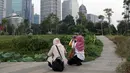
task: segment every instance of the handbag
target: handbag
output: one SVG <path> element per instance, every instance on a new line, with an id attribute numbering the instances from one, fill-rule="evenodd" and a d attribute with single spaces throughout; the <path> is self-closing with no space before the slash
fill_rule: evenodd
<path id="1" fill-rule="evenodd" d="M 58 46 L 57 48 L 57 44 L 56 46 L 57 50 L 60 56 L 61 57 L 57 57 L 55 60 L 55 61 L 52 62 L 52 68 L 55 72 L 56 71 L 62 72 L 64 69 L 64 62 L 62 61 L 63 59 L 60 52 Z"/>

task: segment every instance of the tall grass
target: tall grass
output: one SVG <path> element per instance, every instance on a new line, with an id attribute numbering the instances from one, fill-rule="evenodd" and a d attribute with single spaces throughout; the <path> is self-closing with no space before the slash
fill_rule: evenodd
<path id="1" fill-rule="evenodd" d="M 109 36 L 107 37 L 111 40 L 117 45 L 116 50 L 115 52 L 121 57 L 126 59 L 126 62 L 120 64 L 117 68 L 117 73 L 130 73 L 130 37 L 126 36 Z"/>

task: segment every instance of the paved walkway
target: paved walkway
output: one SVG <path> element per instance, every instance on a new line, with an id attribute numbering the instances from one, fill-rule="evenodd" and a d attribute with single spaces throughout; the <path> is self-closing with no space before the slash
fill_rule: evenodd
<path id="1" fill-rule="evenodd" d="M 79 67 L 75 66 L 67 66 L 63 73 L 116 73 L 115 70 L 118 65 L 121 61 L 121 59 L 117 57 L 117 55 L 115 53 L 115 47 L 114 49 L 115 45 L 112 42 L 105 37 L 103 36 L 99 36 L 98 39 L 100 39 L 104 44 L 103 52 L 102 53 L 101 57 L 100 57 L 94 61 L 90 62 L 83 63 L 83 65 Z M 54 72 L 50 69 L 49 68 L 47 65 L 47 63 L 41 62 L 30 62 L 32 63 L 28 62 L 28 63 L 21 62 L 19 63 L 1 63 L 0 66 L 0 73 L 56 73 L 58 72 Z"/>

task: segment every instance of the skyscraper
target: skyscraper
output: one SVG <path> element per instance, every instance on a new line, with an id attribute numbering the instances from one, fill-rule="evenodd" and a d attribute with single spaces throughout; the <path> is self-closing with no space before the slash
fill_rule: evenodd
<path id="1" fill-rule="evenodd" d="M 30 18 L 32 23 L 34 23 L 34 5 L 32 3 L 31 10 L 31 14 Z"/>
<path id="2" fill-rule="evenodd" d="M 4 6 L 3 13 L 3 17 L 7 17 L 11 16 L 12 12 L 12 0 L 4 0 Z"/>
<path id="3" fill-rule="evenodd" d="M 22 5 L 23 7 L 22 3 L 23 5 L 23 0 L 12 0 L 12 13 L 16 13 L 17 15 L 22 16 Z"/>
<path id="4" fill-rule="evenodd" d="M 82 4 L 79 8 L 79 12 L 80 12 L 86 16 L 87 19 L 87 11 L 86 7 Z"/>
<path id="5" fill-rule="evenodd" d="M 71 13 L 71 9 L 70 4 L 68 0 L 64 0 L 64 2 L 62 4 L 62 19 L 65 19 L 66 16 L 70 14 L 71 16 L 72 14 Z"/>
<path id="6" fill-rule="evenodd" d="M 43 21 L 48 15 L 52 13 L 57 15 L 58 18 L 61 19 L 61 0 L 41 0 L 41 21 Z"/>
<path id="7" fill-rule="evenodd" d="M 29 20 L 30 24 L 32 21 L 32 8 L 33 10 L 32 5 L 32 0 L 12 0 L 12 13 L 15 13 L 20 16 L 24 18 L 25 19 Z"/>
<path id="8" fill-rule="evenodd" d="M 23 13 L 23 17 L 24 19 L 28 19 L 30 23 L 31 21 L 32 23 L 32 0 L 23 0 L 22 9 Z"/>
<path id="9" fill-rule="evenodd" d="M 64 0 L 63 4 L 62 5 L 62 19 L 63 19 L 68 15 L 72 15 L 76 21 L 77 17 L 78 19 L 79 6 L 77 0 Z"/>
<path id="10" fill-rule="evenodd" d="M 34 24 L 39 24 L 39 16 L 40 15 L 36 14 L 34 16 Z"/>
<path id="11" fill-rule="evenodd" d="M 0 24 L 3 17 L 3 10 L 4 4 L 4 0 L 0 0 Z"/>

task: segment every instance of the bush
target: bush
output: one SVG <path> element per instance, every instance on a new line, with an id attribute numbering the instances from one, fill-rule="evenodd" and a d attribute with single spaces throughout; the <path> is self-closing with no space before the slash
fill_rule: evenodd
<path id="1" fill-rule="evenodd" d="M 87 48 L 86 52 L 87 50 L 87 55 L 93 57 L 100 57 L 102 49 L 100 48 L 103 48 L 96 45 L 89 45 L 88 44 Z"/>
<path id="2" fill-rule="evenodd" d="M 94 34 L 88 33 L 87 33 L 85 37 L 85 51 L 86 61 L 88 61 L 95 60 L 98 56 L 99 58 L 103 49 L 103 43 L 99 40 L 98 40 Z"/>
<path id="3" fill-rule="evenodd" d="M 0 50 L 5 50 L 6 48 L 6 51 L 13 49 L 12 41 L 10 40 L 6 40 L 4 41 L 0 41 Z"/>
<path id="4" fill-rule="evenodd" d="M 46 55 L 46 54 L 51 46 L 52 46 L 52 42 L 55 37 L 56 37 L 60 38 L 61 42 L 65 47 L 67 50 L 69 56 L 69 52 L 71 51 L 71 46 L 70 48 L 69 43 L 72 38 L 72 36 L 63 36 L 65 35 L 57 36 L 52 35 L 42 36 L 37 35 L 39 36 L 17 36 L 17 37 L 2 41 L 1 43 L 0 41 L 0 51 L 2 48 L 4 52 L 0 52 L 0 60 L 3 62 L 30 62 L 35 61 L 40 62 L 45 61 L 47 56 Z M 88 33 L 87 33 L 85 37 L 85 51 L 86 61 L 90 61 L 95 59 L 100 56 L 102 51 L 103 45 L 103 43 L 99 40 L 98 40 L 94 34 Z M 6 50 L 8 51 L 5 51 Z M 12 51 L 14 52 L 11 52 Z"/>
<path id="5" fill-rule="evenodd" d="M 13 47 L 20 52 L 22 51 L 23 52 L 29 52 L 32 51 L 30 52 L 40 51 L 46 49 L 50 48 L 49 47 L 49 43 L 42 38 L 34 37 L 30 37 L 24 36 L 26 37 L 22 37 L 16 38 L 12 40 L 13 44 Z"/>

